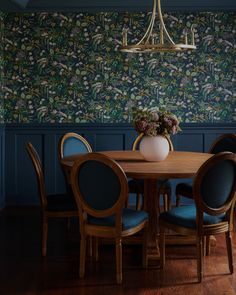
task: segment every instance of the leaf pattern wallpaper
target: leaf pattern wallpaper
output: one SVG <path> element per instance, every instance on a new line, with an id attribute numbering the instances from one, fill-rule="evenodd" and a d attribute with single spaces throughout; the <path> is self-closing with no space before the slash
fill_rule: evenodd
<path id="1" fill-rule="evenodd" d="M 3 56 L 3 33 L 4 28 L 3 13 L 0 12 L 0 124 L 3 123 L 4 123 L 4 105 L 3 88 L 3 61 L 4 63 Z"/>
<path id="2" fill-rule="evenodd" d="M 176 53 L 136 54 L 126 54 L 119 51 L 122 39 L 121 35 L 123 27 L 129 27 L 128 39 L 129 43 L 137 42 L 147 28 L 149 15 L 145 13 L 111 13 L 36 13 L 18 14 L 14 13 L 4 14 L 4 38 L 3 42 L 4 60 L 0 57 L 4 67 L 4 88 L 4 102 L 5 122 L 38 123 L 44 122 L 57 123 L 106 122 L 115 123 L 126 123 L 131 121 L 131 111 L 133 106 L 146 107 L 165 107 L 171 110 L 184 122 L 236 122 L 235 70 L 235 45 L 236 35 L 235 12 L 219 13 L 206 12 L 196 13 L 169 13 L 164 15 L 166 25 L 174 40 L 178 43 L 183 35 L 183 29 L 195 24 L 197 50 L 193 52 Z"/>

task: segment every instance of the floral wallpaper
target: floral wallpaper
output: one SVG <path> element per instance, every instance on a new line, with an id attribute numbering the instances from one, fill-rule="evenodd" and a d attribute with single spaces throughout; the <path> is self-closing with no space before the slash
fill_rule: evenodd
<path id="1" fill-rule="evenodd" d="M 4 23 L 4 17 L 3 13 L 0 12 L 0 124 L 3 123 L 4 123 L 4 105 L 3 88 L 3 65 L 4 61 L 3 50 L 3 41 Z"/>
<path id="2" fill-rule="evenodd" d="M 185 122 L 236 122 L 235 69 L 235 45 L 236 35 L 235 12 L 219 13 L 203 13 L 165 14 L 164 19 L 169 32 L 177 44 L 183 35 L 183 29 L 195 25 L 197 51 L 192 52 L 176 53 L 136 54 L 126 54 L 119 51 L 122 39 L 121 35 L 123 27 L 129 27 L 128 42 L 137 42 L 147 27 L 149 15 L 145 13 L 56 13 L 6 14 L 4 22 L 4 96 L 5 122 L 22 122 L 26 123 L 37 122 L 65 123 L 86 122 L 111 122 L 122 123 L 131 121 L 131 110 L 133 106 L 159 106 L 168 108 Z"/>

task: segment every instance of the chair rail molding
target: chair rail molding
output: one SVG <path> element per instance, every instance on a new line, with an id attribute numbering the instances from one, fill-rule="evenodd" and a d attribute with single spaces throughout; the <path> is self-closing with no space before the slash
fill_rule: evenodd
<path id="1" fill-rule="evenodd" d="M 0 181 L 4 181 L 5 191 L 5 204 L 18 206 L 27 205 L 38 205 L 37 188 L 37 183 L 32 164 L 26 151 L 26 143 L 31 141 L 37 150 L 42 161 L 44 172 L 47 194 L 62 193 L 65 191 L 64 181 L 57 154 L 57 147 L 59 139 L 65 132 L 75 132 L 80 134 L 85 137 L 92 147 L 93 151 L 112 150 L 130 150 L 134 139 L 138 135 L 131 124 L 117 124 L 87 123 L 85 124 L 5 124 L 5 140 L 0 138 L 1 160 L 5 161 L 5 169 L 3 177 Z M 195 151 L 203 152 L 207 151 L 215 138 L 225 133 L 236 133 L 236 123 L 198 124 L 181 124 L 182 132 L 172 137 L 172 139 L 175 150 Z M 1 167 L 4 166 L 1 161 Z M 3 129 L 1 134 L 4 134 Z"/>

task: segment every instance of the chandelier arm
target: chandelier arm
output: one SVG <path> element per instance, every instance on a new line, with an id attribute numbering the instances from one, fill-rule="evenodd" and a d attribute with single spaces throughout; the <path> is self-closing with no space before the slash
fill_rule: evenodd
<path id="1" fill-rule="evenodd" d="M 144 44 L 148 43 L 148 41 L 152 33 L 153 27 L 154 26 L 155 18 L 153 19 L 152 17 L 149 24 L 149 25 L 144 35 L 141 39 L 136 45 L 140 45 L 141 44 L 144 42 Z"/>
<path id="2" fill-rule="evenodd" d="M 171 37 L 170 36 L 165 26 L 162 14 L 160 0 L 158 0 L 158 14 L 162 28 L 163 28 L 164 32 L 166 35 L 168 41 L 173 45 L 175 45 L 175 43 Z M 155 2 L 157 1 L 155 0 L 154 0 Z"/>
<path id="3" fill-rule="evenodd" d="M 151 20 L 150 24 L 150 28 L 149 32 L 147 32 L 146 36 L 147 34 L 147 37 L 145 43 L 146 44 L 150 43 L 149 42 L 149 40 L 152 34 L 155 21 L 155 17 Z"/>
<path id="4" fill-rule="evenodd" d="M 145 41 L 144 43 L 147 44 L 151 36 L 153 29 L 155 21 L 156 15 L 156 0 L 153 0 L 153 7 L 151 19 L 148 27 L 143 37 L 142 38 L 136 45 L 138 45 L 142 44 L 143 41 Z M 147 37 L 146 42 L 145 40 L 146 36 Z"/>

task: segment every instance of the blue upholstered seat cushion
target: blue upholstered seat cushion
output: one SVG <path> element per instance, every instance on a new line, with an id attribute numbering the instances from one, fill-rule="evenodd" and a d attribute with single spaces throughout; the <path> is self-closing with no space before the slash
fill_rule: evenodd
<path id="1" fill-rule="evenodd" d="M 129 188 L 129 192 L 132 193 L 136 193 L 138 192 L 142 194 L 144 193 L 144 180 L 142 179 L 132 179 L 128 181 Z M 162 185 L 162 188 L 166 188 L 171 189 L 171 185 L 169 181 L 163 180 L 158 180 L 157 182 L 157 186 L 159 189 Z"/>
<path id="2" fill-rule="evenodd" d="M 159 219 L 164 221 L 178 226 L 182 226 L 182 227 L 195 229 L 196 227 L 196 209 L 195 205 L 190 206 L 175 207 L 169 211 L 166 211 L 160 214 Z M 204 224 L 207 225 L 219 223 L 223 221 L 226 214 L 222 214 L 217 216 L 212 216 L 208 214 L 204 213 Z"/>
<path id="3" fill-rule="evenodd" d="M 77 206 L 73 196 L 72 196 L 65 194 L 60 194 L 58 195 L 48 195 L 47 198 L 47 205 L 46 210 L 49 211 L 53 211 L 57 212 L 62 211 L 75 211 L 77 210 Z"/>
<path id="4" fill-rule="evenodd" d="M 126 208 L 124 208 L 122 214 L 122 228 L 123 230 L 127 230 L 137 226 L 143 222 L 148 219 L 148 213 L 144 211 L 138 211 Z M 90 216 L 88 216 L 88 222 L 91 224 L 101 226 L 107 226 L 114 227 L 115 225 L 115 216 L 113 215 L 105 218 L 97 218 Z"/>
<path id="5" fill-rule="evenodd" d="M 184 183 L 179 183 L 176 187 L 176 194 L 177 194 L 191 198 L 193 198 L 193 191 L 192 184 Z"/>

